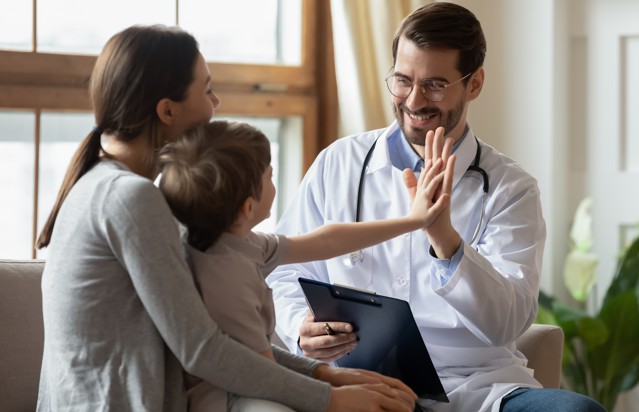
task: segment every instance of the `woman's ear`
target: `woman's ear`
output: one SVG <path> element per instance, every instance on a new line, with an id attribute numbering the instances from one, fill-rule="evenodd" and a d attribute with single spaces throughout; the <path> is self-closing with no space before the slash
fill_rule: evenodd
<path id="1" fill-rule="evenodd" d="M 467 90 L 468 92 L 467 96 L 467 100 L 474 100 L 479 96 L 484 84 L 485 72 L 483 68 L 484 67 L 480 67 L 471 77 L 467 86 Z"/>
<path id="2" fill-rule="evenodd" d="M 168 98 L 164 98 L 157 102 L 156 109 L 156 113 L 160 121 L 165 124 L 171 126 L 175 121 L 176 109 L 172 100 Z"/>

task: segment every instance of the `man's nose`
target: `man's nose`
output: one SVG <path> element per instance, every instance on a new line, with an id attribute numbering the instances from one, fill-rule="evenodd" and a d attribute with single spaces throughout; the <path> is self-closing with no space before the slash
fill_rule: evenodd
<path id="1" fill-rule="evenodd" d="M 408 109 L 412 111 L 416 111 L 429 104 L 429 100 L 425 98 L 424 94 L 422 93 L 422 89 L 419 85 L 415 84 L 412 89 L 409 95 L 405 99 L 405 105 Z"/>

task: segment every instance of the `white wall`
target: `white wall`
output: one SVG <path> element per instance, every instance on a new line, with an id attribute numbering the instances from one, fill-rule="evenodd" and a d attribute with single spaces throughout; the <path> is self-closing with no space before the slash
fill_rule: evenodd
<path id="1" fill-rule="evenodd" d="M 487 0 L 481 1 L 461 0 L 456 2 L 472 10 L 481 22 L 487 39 L 486 82 L 480 98 L 471 105 L 470 119 L 473 129 L 480 137 L 520 163 L 530 173 L 538 179 L 548 232 L 542 277 L 542 289 L 552 293 L 562 291 L 561 278 L 564 257 L 567 252 L 567 235 L 569 223 L 567 219 L 565 166 L 567 135 L 565 93 L 560 92 L 565 86 L 565 43 L 556 39 L 565 39 L 565 1 L 547 0 Z"/>

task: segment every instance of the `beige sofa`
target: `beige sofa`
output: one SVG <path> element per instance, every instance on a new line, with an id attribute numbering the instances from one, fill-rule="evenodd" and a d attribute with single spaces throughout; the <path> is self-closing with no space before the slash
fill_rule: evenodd
<path id="1" fill-rule="evenodd" d="M 35 410 L 37 398 L 39 376 L 43 345 L 42 308 L 40 282 L 44 262 L 32 260 L 28 261 L 18 261 L 0 260 L 0 411 L 22 412 Z M 529 366 L 534 370 L 535 377 L 546 387 L 559 387 L 560 368 L 563 345 L 563 333 L 560 328 L 543 325 L 533 325 L 517 342 L 519 348 L 529 358 Z"/>

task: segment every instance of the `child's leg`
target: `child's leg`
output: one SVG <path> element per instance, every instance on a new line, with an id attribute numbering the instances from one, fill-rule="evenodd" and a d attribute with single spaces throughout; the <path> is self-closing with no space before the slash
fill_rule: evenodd
<path id="1" fill-rule="evenodd" d="M 234 395 L 230 395 L 228 399 L 228 412 L 294 412 L 294 410 L 281 404 L 271 401 L 259 399 L 241 397 Z"/>

